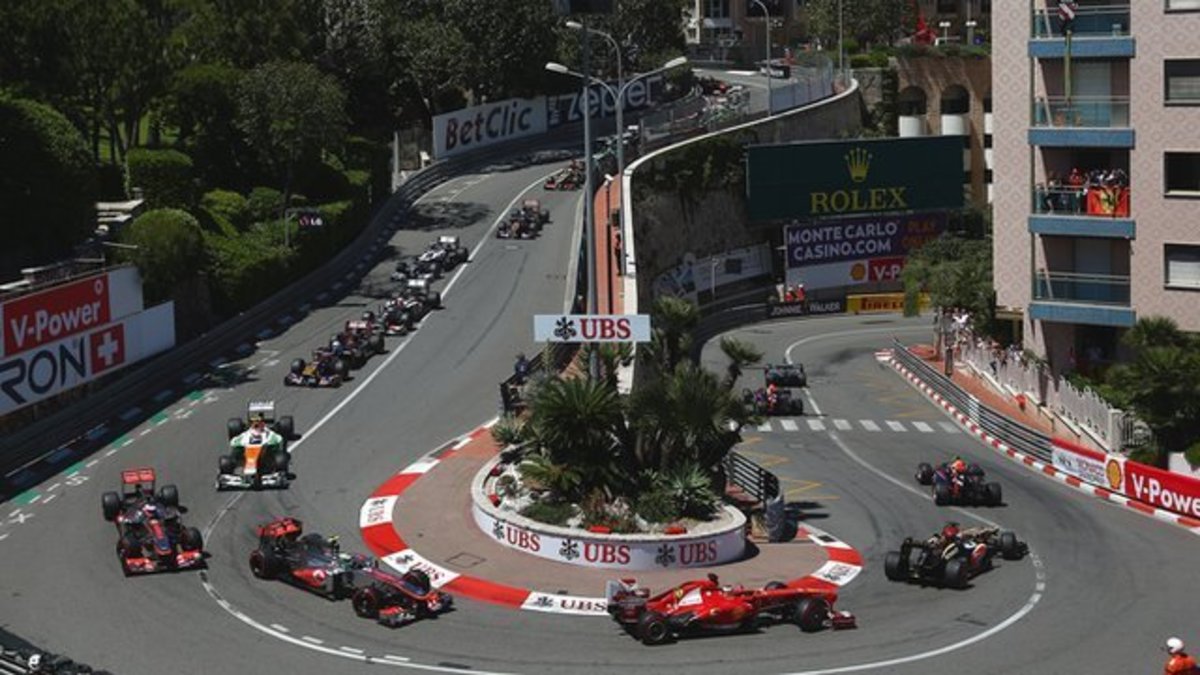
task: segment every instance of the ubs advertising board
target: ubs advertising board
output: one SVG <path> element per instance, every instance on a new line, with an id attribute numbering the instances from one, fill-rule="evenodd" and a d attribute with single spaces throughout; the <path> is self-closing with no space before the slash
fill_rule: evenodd
<path id="1" fill-rule="evenodd" d="M 787 284 L 803 283 L 809 290 L 898 280 L 909 254 L 942 234 L 946 228 L 946 217 L 943 212 L 881 216 L 791 224 L 784 227 Z"/>
<path id="2" fill-rule="evenodd" d="M 849 217 L 854 215 L 962 208 L 964 203 L 963 141 L 961 135 L 915 138 L 809 142 L 748 146 L 747 153 L 746 192 L 750 219 L 756 221 Z"/>

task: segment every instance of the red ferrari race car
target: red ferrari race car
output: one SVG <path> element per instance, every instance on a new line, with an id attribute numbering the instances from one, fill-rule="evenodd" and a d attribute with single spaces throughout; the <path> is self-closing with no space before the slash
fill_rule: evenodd
<path id="1" fill-rule="evenodd" d="M 772 582 L 762 589 L 746 589 L 740 586 L 722 586 L 715 574 L 709 574 L 707 579 L 687 582 L 654 596 L 631 579 L 608 582 L 606 592 L 608 613 L 647 646 L 661 644 L 677 636 L 699 633 L 722 633 L 753 630 L 763 624 L 790 622 L 796 624 L 803 632 L 814 632 L 826 628 L 841 629 L 857 627 L 855 617 L 849 612 L 832 610 L 837 596 L 835 592 L 788 586 L 781 582 Z"/>
<path id="2" fill-rule="evenodd" d="M 102 510 L 105 520 L 115 523 L 119 538 L 116 550 L 125 575 L 201 567 L 204 562 L 202 535 L 196 527 L 183 527 L 179 510 L 178 492 L 174 485 L 165 485 L 155 493 L 156 478 L 154 470 L 149 468 L 137 468 L 122 471 L 122 492 L 105 492 L 102 496 Z"/>
<path id="3" fill-rule="evenodd" d="M 419 570 L 411 570 L 400 577 L 379 569 L 376 559 L 363 555 L 342 554 L 336 537 L 329 538 L 313 533 L 305 535 L 300 521 L 288 516 L 258 527 L 259 547 L 251 553 L 249 562 L 252 573 L 261 579 L 278 579 L 333 600 L 350 597 L 355 611 L 359 616 L 376 619 L 379 623 L 394 627 L 446 611 L 453 605 L 451 596 L 433 588 L 427 575 Z"/>

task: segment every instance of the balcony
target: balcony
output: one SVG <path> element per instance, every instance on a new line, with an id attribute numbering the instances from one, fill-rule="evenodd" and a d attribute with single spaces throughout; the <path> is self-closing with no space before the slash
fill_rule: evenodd
<path id="1" fill-rule="evenodd" d="M 1029 144 L 1046 147 L 1109 147 L 1132 148 L 1134 144 L 1134 131 L 1130 126 L 1130 103 L 1128 97 L 1067 97 L 1056 96 L 1035 98 L 1032 112 L 1033 128 L 1029 130 Z"/>
<path id="2" fill-rule="evenodd" d="M 1033 300 L 1029 307 L 1029 315 L 1032 320 L 1107 326 L 1130 327 L 1136 322 L 1136 314 L 1130 306 L 1130 276 L 1123 276 L 1061 272 L 1052 272 L 1042 269 L 1033 277 Z"/>
<path id="3" fill-rule="evenodd" d="M 1031 233 L 1050 236 L 1089 237 L 1131 239 L 1136 237 L 1135 221 L 1130 216 L 1130 189 L 1123 186 L 1103 187 L 1049 188 L 1039 184 L 1033 191 L 1032 215 L 1028 218 L 1028 228 Z"/>
<path id="4" fill-rule="evenodd" d="M 1130 6 L 1126 5 L 1079 6 L 1072 30 L 1071 58 L 1132 58 L 1136 51 L 1135 42 L 1130 29 Z M 1057 8 L 1036 10 L 1032 18 L 1031 38 L 1028 45 L 1028 54 L 1031 58 L 1046 59 L 1066 58 L 1066 42 L 1062 24 L 1058 17 Z"/>

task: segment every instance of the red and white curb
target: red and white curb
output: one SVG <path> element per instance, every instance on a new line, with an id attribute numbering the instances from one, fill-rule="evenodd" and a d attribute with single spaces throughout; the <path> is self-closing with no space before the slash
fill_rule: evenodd
<path id="1" fill-rule="evenodd" d="M 995 450 L 1033 470 L 1086 494 L 1112 502 L 1144 515 L 1180 526 L 1200 536 L 1200 520 L 1151 506 L 1104 488 L 1090 484 L 1053 466 L 1010 447 L 1001 440 L 986 432 L 896 359 L 891 350 L 876 352 L 877 360 L 892 367 L 903 376 L 916 388 L 940 406 L 963 427 Z"/>
<path id="2" fill-rule="evenodd" d="M 497 420 L 492 420 L 408 466 L 380 485 L 363 504 L 360 510 L 360 531 L 366 546 L 384 563 L 403 573 L 411 569 L 425 570 L 434 586 L 455 594 L 513 609 L 585 616 L 607 616 L 605 597 L 583 597 L 518 588 L 454 572 L 423 557 L 406 543 L 393 525 L 394 508 L 399 496 L 424 475 L 464 446 L 486 433 Z M 849 583 L 863 570 L 863 557 L 858 551 L 828 533 L 802 524 L 797 536 L 805 537 L 825 549 L 829 559 L 813 573 L 787 582 L 788 587 L 802 587 L 823 590 L 834 590 Z"/>

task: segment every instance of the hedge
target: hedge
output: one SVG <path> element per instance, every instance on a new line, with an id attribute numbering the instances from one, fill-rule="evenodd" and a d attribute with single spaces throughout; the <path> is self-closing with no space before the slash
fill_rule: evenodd
<path id="1" fill-rule="evenodd" d="M 250 224 L 248 200 L 240 194 L 231 190 L 215 189 L 204 194 L 201 199 L 201 207 L 215 216 L 219 216 L 239 230 L 245 229 Z"/>
<path id="2" fill-rule="evenodd" d="M 248 214 L 250 223 L 264 222 L 278 218 L 282 209 L 283 201 L 283 195 L 281 191 L 268 187 L 256 187 L 251 190 L 247 198 Z"/>
<path id="3" fill-rule="evenodd" d="M 151 208 L 190 208 L 194 202 L 193 162 L 189 156 L 177 150 L 163 149 L 134 148 L 129 151 L 127 158 L 127 181 L 130 195 L 135 188 L 142 188 L 147 204 Z"/>
<path id="4" fill-rule="evenodd" d="M 122 243 L 137 247 L 128 255 L 141 271 L 144 290 L 148 305 L 170 298 L 175 288 L 194 276 L 204 265 L 204 242 L 200 225 L 196 218 L 184 211 L 175 209 L 159 209 L 143 213 L 121 234 Z"/>

